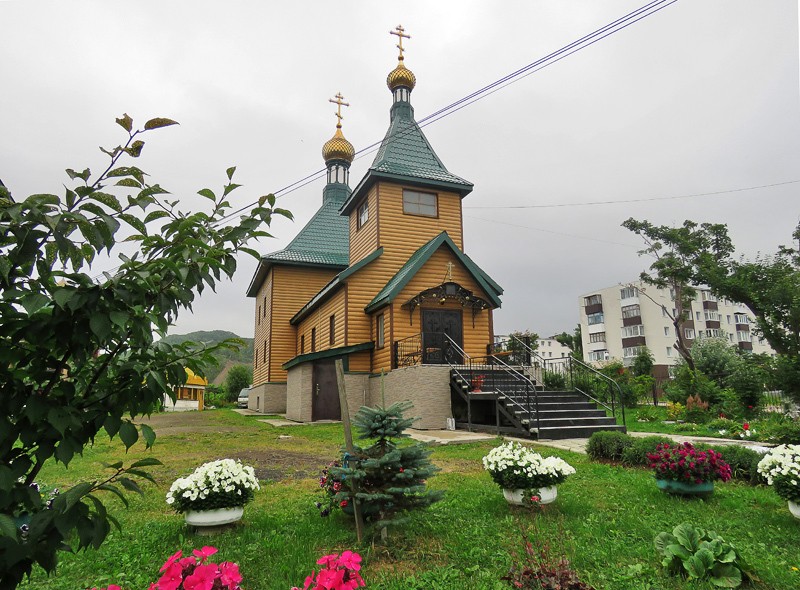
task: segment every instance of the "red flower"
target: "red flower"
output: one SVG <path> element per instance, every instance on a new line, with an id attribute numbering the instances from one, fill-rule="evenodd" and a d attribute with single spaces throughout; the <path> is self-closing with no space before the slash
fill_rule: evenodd
<path id="1" fill-rule="evenodd" d="M 166 570 L 162 576 L 158 581 L 158 586 L 159 590 L 177 590 L 183 581 L 183 575 L 181 566 L 173 563 Z"/>
<path id="2" fill-rule="evenodd" d="M 748 431 L 750 427 L 749 423 L 745 422 L 743 425 L 743 430 Z"/>
<path id="3" fill-rule="evenodd" d="M 241 575 L 237 564 L 229 562 L 224 562 L 219 565 L 220 575 L 220 579 L 222 583 L 232 590 L 238 587 L 238 585 L 243 579 Z"/>
<path id="4" fill-rule="evenodd" d="M 347 506 L 348 505 L 348 501 L 346 500 L 342 500 L 339 505 L 342 507 L 342 508 Z"/>
<path id="5" fill-rule="evenodd" d="M 181 557 L 183 551 L 179 550 L 168 559 L 163 565 L 158 572 L 163 572 L 167 569 L 176 561 Z"/>
<path id="6" fill-rule="evenodd" d="M 208 564 L 206 565 L 198 565 L 196 569 L 184 580 L 183 585 L 185 590 L 212 590 L 218 572 L 216 564 Z"/>
<path id="7" fill-rule="evenodd" d="M 205 561 L 209 557 L 219 551 L 214 547 L 209 546 L 205 546 L 200 549 L 195 549 L 192 554 L 197 557 L 201 563 Z"/>

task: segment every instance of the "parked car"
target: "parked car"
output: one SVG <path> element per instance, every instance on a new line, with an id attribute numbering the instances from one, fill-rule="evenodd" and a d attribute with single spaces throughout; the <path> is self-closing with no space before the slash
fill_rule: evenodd
<path id="1" fill-rule="evenodd" d="M 240 391 L 237 401 L 238 407 L 243 408 L 247 408 L 248 406 L 250 389 L 245 388 Z"/>

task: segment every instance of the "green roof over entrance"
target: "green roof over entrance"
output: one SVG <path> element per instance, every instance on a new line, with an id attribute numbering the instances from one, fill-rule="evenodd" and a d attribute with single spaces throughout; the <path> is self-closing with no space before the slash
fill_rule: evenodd
<path id="1" fill-rule="evenodd" d="M 446 232 L 443 232 L 415 252 L 365 308 L 365 312 L 369 313 L 391 302 L 402 290 L 411 279 L 430 258 L 432 254 L 442 246 L 449 247 L 459 260 L 482 288 L 493 305 L 498 308 L 501 304 L 499 297 L 504 290 L 496 283 L 465 254 L 459 249 Z"/>

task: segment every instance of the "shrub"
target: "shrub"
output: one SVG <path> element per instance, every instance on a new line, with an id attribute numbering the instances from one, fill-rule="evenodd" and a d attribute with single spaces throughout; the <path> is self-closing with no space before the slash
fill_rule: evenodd
<path id="1" fill-rule="evenodd" d="M 685 417 L 685 406 L 678 402 L 667 402 L 667 419 L 672 421 L 681 420 Z"/>
<path id="2" fill-rule="evenodd" d="M 565 377 L 562 373 L 551 371 L 545 370 L 543 374 L 543 382 L 544 386 L 548 389 L 557 390 L 566 388 L 566 381 Z"/>
<path id="3" fill-rule="evenodd" d="M 702 424 L 708 421 L 709 417 L 708 413 L 709 403 L 702 401 L 701 397 L 697 394 L 693 396 L 689 396 L 686 401 L 685 420 L 695 424 Z"/>
<path id="4" fill-rule="evenodd" d="M 800 445 L 800 421 L 795 421 L 778 424 L 774 426 L 770 426 L 770 432 L 767 438 L 769 441 L 777 444 Z"/>
<path id="5" fill-rule="evenodd" d="M 605 460 L 618 461 L 622 460 L 623 453 L 626 448 L 633 444 L 633 438 L 624 433 L 615 431 L 601 431 L 592 434 L 587 443 L 586 452 L 591 458 L 596 460 L 601 459 Z"/>
<path id="6" fill-rule="evenodd" d="M 663 557 L 662 564 L 670 575 L 681 575 L 691 580 L 698 579 L 709 579 L 714 586 L 729 587 L 738 587 L 744 582 L 753 581 L 755 577 L 737 549 L 714 532 L 694 527 L 686 522 L 675 527 L 671 533 L 661 532 L 653 539 L 657 552 Z"/>
<path id="7" fill-rule="evenodd" d="M 622 464 L 630 466 L 645 466 L 649 465 L 648 454 L 654 453 L 660 444 L 672 444 L 673 441 L 669 438 L 664 436 L 650 436 L 641 438 L 635 438 L 632 443 L 623 450 L 622 455 Z"/>
<path id="8" fill-rule="evenodd" d="M 738 422 L 727 418 L 718 418 L 708 421 L 704 426 L 711 431 L 714 431 L 718 433 L 722 430 L 723 431 L 729 432 L 734 428 L 738 427 Z"/>
<path id="9" fill-rule="evenodd" d="M 696 448 L 704 450 L 712 450 L 721 454 L 724 461 L 730 465 L 732 478 L 741 481 L 753 484 L 763 483 L 763 480 L 758 473 L 757 468 L 759 462 L 764 455 L 752 449 L 738 445 L 712 445 L 698 444 Z"/>
<path id="10" fill-rule="evenodd" d="M 661 420 L 661 414 L 660 410 L 656 407 L 652 406 L 640 406 L 637 410 L 637 418 L 639 421 L 652 422 L 656 422 Z"/>

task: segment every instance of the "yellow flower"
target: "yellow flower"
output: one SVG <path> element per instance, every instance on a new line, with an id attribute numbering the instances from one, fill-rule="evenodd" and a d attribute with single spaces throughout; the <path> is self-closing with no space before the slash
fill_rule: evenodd
<path id="1" fill-rule="evenodd" d="M 792 571 L 800 571 L 800 569 L 797 568 L 799 567 L 792 566 Z"/>

